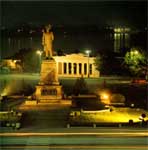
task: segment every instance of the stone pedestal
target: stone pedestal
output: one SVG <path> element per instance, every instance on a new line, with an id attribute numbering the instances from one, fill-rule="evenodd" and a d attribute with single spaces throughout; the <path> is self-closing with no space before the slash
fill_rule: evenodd
<path id="1" fill-rule="evenodd" d="M 62 86 L 60 85 L 49 85 L 51 86 L 47 85 L 37 85 L 36 88 L 36 98 L 38 102 L 57 102 L 62 99 Z"/>
<path id="2" fill-rule="evenodd" d="M 57 70 L 56 64 L 55 60 L 51 59 L 53 60 L 43 60 L 41 65 L 40 80 L 39 84 L 42 85 L 59 85 Z"/>
<path id="3" fill-rule="evenodd" d="M 42 61 L 41 70 L 40 79 L 39 83 L 36 87 L 35 95 L 37 102 L 44 103 L 52 103 L 59 102 L 62 98 L 62 87 L 59 82 L 58 79 L 56 63 L 54 60 L 44 60 Z"/>

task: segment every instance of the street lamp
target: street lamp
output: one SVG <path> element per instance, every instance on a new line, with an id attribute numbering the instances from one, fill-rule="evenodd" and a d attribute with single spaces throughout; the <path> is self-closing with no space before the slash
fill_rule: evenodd
<path id="1" fill-rule="evenodd" d="M 42 51 L 41 50 L 37 50 L 36 53 L 37 55 L 41 56 L 42 55 Z"/>
<path id="2" fill-rule="evenodd" d="M 88 70 L 88 79 L 90 75 L 90 68 L 89 63 L 89 59 L 91 51 L 92 50 L 86 50 L 85 53 L 87 54 L 88 60 L 88 68 L 87 66 Z"/>
<path id="3" fill-rule="evenodd" d="M 40 50 L 37 50 L 36 53 L 39 57 L 39 69 L 41 65 L 41 61 L 42 53 L 44 53 Z"/>

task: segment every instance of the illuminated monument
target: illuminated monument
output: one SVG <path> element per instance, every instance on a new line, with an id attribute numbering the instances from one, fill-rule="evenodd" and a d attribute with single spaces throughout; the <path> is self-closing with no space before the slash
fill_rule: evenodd
<path id="1" fill-rule="evenodd" d="M 45 27 L 46 31 L 43 31 L 42 42 L 43 47 L 45 52 L 46 58 L 47 60 L 49 56 L 52 57 L 53 55 L 53 50 L 52 43 L 54 39 L 54 36 L 52 31 L 49 30 L 51 30 L 51 26 L 49 23 L 49 25 Z"/>
<path id="2" fill-rule="evenodd" d="M 46 26 L 46 30 L 47 31 L 43 32 L 42 43 L 45 53 L 45 58 L 42 62 L 41 66 L 40 79 L 39 83 L 36 87 L 35 98 L 36 96 L 37 101 L 41 103 L 43 102 L 47 103 L 60 102 L 58 101 L 62 99 L 62 87 L 59 82 L 58 79 L 57 69 L 56 62 L 53 57 L 53 51 L 52 44 L 54 37 L 54 36 L 51 30 L 50 32 L 51 27 L 50 25 Z"/>
<path id="3" fill-rule="evenodd" d="M 36 85 L 36 90 L 34 94 L 28 98 L 25 102 L 26 105 L 47 104 L 58 103 L 65 103 L 65 101 L 62 101 L 63 93 L 62 89 L 62 85 L 60 85 L 58 77 L 64 76 L 67 77 L 81 77 L 82 75 L 87 78 L 89 73 L 89 77 L 99 77 L 100 73 L 95 69 L 94 62 L 94 58 L 91 58 L 82 54 L 74 54 L 63 56 L 53 56 L 54 52 L 52 46 L 54 38 L 53 32 L 49 30 L 51 30 L 51 26 L 49 25 L 48 25 L 43 32 L 42 40 L 43 50 L 44 48 L 45 57 L 42 61 L 41 65 L 40 78 L 38 85 Z M 66 103 L 72 103 L 67 101 Z"/>

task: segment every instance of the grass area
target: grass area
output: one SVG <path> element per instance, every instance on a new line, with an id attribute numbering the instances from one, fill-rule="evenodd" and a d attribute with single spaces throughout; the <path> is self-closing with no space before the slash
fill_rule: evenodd
<path id="1" fill-rule="evenodd" d="M 108 110 L 94 111 L 90 112 L 88 111 L 84 111 L 82 110 L 79 115 L 75 116 L 70 118 L 70 122 L 80 123 L 84 124 L 82 123 L 129 123 L 129 120 L 133 120 L 134 123 L 142 122 L 139 119 L 139 118 L 143 113 L 146 114 L 147 118 L 146 116 L 145 120 L 148 120 L 148 112 L 142 109 L 138 109 L 125 107 L 119 108 L 114 107 L 113 106 L 112 111 Z"/>

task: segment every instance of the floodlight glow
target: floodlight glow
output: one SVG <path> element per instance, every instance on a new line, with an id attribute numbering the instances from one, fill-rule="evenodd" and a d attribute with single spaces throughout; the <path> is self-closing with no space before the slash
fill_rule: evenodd
<path id="1" fill-rule="evenodd" d="M 90 54 L 91 52 L 91 50 L 86 50 L 86 52 L 85 50 L 86 54 Z"/>
<path id="2" fill-rule="evenodd" d="M 134 52 L 135 55 L 139 54 L 139 53 L 136 49 Z"/>
<path id="3" fill-rule="evenodd" d="M 108 99 L 109 97 L 109 95 L 105 93 L 102 95 L 103 100 L 104 99 Z"/>
<path id="4" fill-rule="evenodd" d="M 106 92 L 102 92 L 101 91 L 100 96 L 101 101 L 105 103 L 106 104 L 110 104 L 110 94 Z"/>
<path id="5" fill-rule="evenodd" d="M 37 54 L 41 56 L 42 55 L 42 51 L 38 50 L 37 49 L 36 54 Z"/>
<path id="6" fill-rule="evenodd" d="M 7 96 L 7 92 L 5 91 L 1 93 L 2 98 L 3 96 Z"/>

